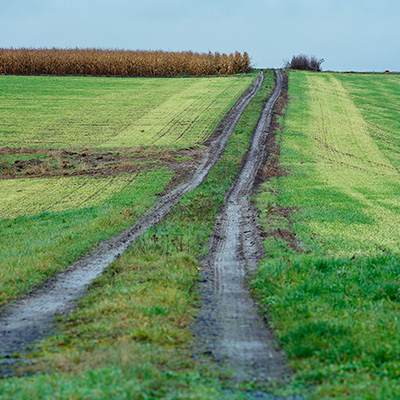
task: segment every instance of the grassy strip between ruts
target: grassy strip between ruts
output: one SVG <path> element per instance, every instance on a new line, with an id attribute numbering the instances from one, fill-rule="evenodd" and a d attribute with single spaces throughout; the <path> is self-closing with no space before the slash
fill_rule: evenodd
<path id="1" fill-rule="evenodd" d="M 269 253 L 253 286 L 296 371 L 298 381 L 312 385 L 313 398 L 358 399 L 400 399 L 400 321 L 400 270 L 399 199 L 398 195 L 399 175 L 390 161 L 390 153 L 394 147 L 393 132 L 389 129 L 386 134 L 391 146 L 381 147 L 370 133 L 371 126 L 353 102 L 351 85 L 341 86 L 346 79 L 333 74 L 317 74 L 294 72 L 289 75 L 289 106 L 280 122 L 282 131 L 278 133 L 275 156 L 279 161 L 272 170 L 281 171 L 263 184 L 257 199 L 267 237 L 265 245 Z M 368 91 L 369 106 L 377 116 L 382 104 L 374 101 L 375 92 Z M 364 85 L 370 77 L 353 75 L 351 79 L 356 87 Z M 394 95 L 397 85 L 385 85 L 389 97 Z M 380 139 L 385 140 L 384 124 L 381 117 Z"/>
<path id="2" fill-rule="evenodd" d="M 270 94 L 274 79 L 272 72 L 267 72 L 265 82 L 256 97 L 247 108 L 229 141 L 224 155 L 217 163 L 201 186 L 184 196 L 168 217 L 155 227 L 148 230 L 91 288 L 88 294 L 80 303 L 78 310 L 61 324 L 59 333 L 42 344 L 36 355 L 37 360 L 36 369 L 53 372 L 25 378 L 13 378 L 0 383 L 0 393 L 3 398 L 24 399 L 30 398 L 55 399 L 59 398 L 82 399 L 221 399 L 225 396 L 222 384 L 212 366 L 200 363 L 185 354 L 191 343 L 190 325 L 193 321 L 197 299 L 196 283 L 199 277 L 198 259 L 206 252 L 208 238 L 216 216 L 224 201 L 225 192 L 236 176 L 251 136 L 261 112 L 264 101 Z M 230 394 L 226 398 L 248 398 L 249 393 Z"/>

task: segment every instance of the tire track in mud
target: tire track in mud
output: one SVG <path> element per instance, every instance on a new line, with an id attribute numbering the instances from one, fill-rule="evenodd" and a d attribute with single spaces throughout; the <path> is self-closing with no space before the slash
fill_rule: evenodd
<path id="1" fill-rule="evenodd" d="M 216 138 L 211 141 L 195 171 L 187 177 L 185 181 L 159 199 L 158 204 L 140 217 L 137 222 L 117 236 L 102 243 L 92 254 L 82 258 L 63 271 L 52 277 L 35 291 L 0 309 L 0 357 L 5 357 L 0 363 L 0 375 L 2 366 L 12 365 L 20 360 L 11 357 L 16 353 L 24 352 L 27 346 L 47 336 L 53 332 L 55 324 L 55 317 L 70 312 L 76 306 L 76 301 L 84 295 L 87 287 L 141 235 L 149 228 L 162 221 L 179 201 L 183 195 L 199 186 L 203 181 L 212 167 L 222 155 L 228 140 L 245 108 L 261 87 L 263 80 L 263 74 L 261 73 L 256 79 L 251 89 L 246 91 L 223 119 L 216 130 Z"/>
<path id="2" fill-rule="evenodd" d="M 254 269 L 264 253 L 262 242 L 262 230 L 257 221 L 257 213 L 252 204 L 250 197 L 257 173 L 266 157 L 265 146 L 271 123 L 273 108 L 282 90 L 282 75 L 277 70 L 275 89 L 264 109 L 253 136 L 249 149 L 237 178 L 228 191 L 225 205 L 217 220 L 209 246 L 209 253 L 203 263 L 204 279 L 201 290 L 203 303 L 193 330 L 200 351 L 206 354 L 211 354 L 215 360 L 233 370 L 236 380 L 255 379 L 261 381 L 283 378 L 290 374 L 283 352 L 278 350 L 271 331 L 266 327 L 265 323 L 258 313 L 255 303 L 246 287 L 247 268 Z"/>

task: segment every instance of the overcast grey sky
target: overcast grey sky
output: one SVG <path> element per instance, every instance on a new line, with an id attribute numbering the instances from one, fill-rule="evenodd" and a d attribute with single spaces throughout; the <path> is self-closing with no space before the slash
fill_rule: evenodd
<path id="1" fill-rule="evenodd" d="M 400 0 L 194 0 L 169 0 L 165 1 L 143 0 L 0 0 L 0 47 L 60 47 L 76 48 L 97 47 L 101 48 L 183 50 L 221 52 L 248 51 L 256 67 L 283 67 L 283 59 L 289 59 L 294 54 L 304 53 L 325 59 L 323 70 L 383 71 L 387 70 L 400 71 Z"/>

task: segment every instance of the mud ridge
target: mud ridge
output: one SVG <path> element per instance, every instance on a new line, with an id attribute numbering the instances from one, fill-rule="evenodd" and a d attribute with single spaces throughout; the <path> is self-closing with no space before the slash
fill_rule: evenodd
<path id="1" fill-rule="evenodd" d="M 264 74 L 260 73 L 251 89 L 247 91 L 236 103 L 218 127 L 215 139 L 211 141 L 196 169 L 182 183 L 159 199 L 157 205 L 143 215 L 137 222 L 117 236 L 104 242 L 91 254 L 82 258 L 62 272 L 54 276 L 32 293 L 24 296 L 19 300 L 0 308 L 0 356 L 9 360 L 4 365 L 11 365 L 20 361 L 17 353 L 24 353 L 27 346 L 47 336 L 53 332 L 55 325 L 55 317 L 71 312 L 76 305 L 76 301 L 84 295 L 87 287 L 141 235 L 149 228 L 155 225 L 165 218 L 171 210 L 179 201 L 183 195 L 199 186 L 203 181 L 212 167 L 222 155 L 228 140 L 245 108 L 261 87 Z"/>
<path id="2" fill-rule="evenodd" d="M 255 379 L 259 381 L 267 381 L 273 379 L 281 379 L 290 374 L 283 352 L 278 350 L 271 331 L 266 327 L 265 323 L 258 313 L 257 307 L 246 286 L 246 277 L 250 270 L 254 270 L 264 252 L 262 241 L 263 232 L 257 221 L 257 213 L 250 198 L 257 174 L 266 156 L 266 143 L 272 120 L 274 106 L 282 91 L 282 74 L 277 70 L 275 89 L 264 109 L 255 131 L 248 151 L 237 178 L 228 191 L 225 205 L 217 220 L 209 246 L 209 253 L 203 263 L 204 279 L 201 290 L 203 303 L 193 330 L 198 344 L 199 352 L 210 355 L 218 362 L 226 366 L 232 370 L 237 380 Z"/>

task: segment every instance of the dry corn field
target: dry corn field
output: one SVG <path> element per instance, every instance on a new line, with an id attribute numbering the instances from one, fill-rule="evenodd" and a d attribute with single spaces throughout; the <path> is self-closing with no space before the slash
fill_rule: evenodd
<path id="1" fill-rule="evenodd" d="M 228 75 L 248 72 L 251 67 L 249 55 L 245 52 L 243 54 L 236 52 L 231 54 L 182 52 L 110 50 L 92 49 L 9 49 L 1 48 L 0 53 L 0 74 L 25 75 L 80 75 L 103 76 L 138 76 L 143 77 L 193 75 L 197 76 L 208 75 Z"/>

